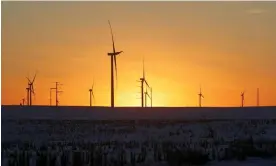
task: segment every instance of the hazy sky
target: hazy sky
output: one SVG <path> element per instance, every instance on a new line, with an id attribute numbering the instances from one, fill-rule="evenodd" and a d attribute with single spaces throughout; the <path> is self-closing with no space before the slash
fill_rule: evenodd
<path id="1" fill-rule="evenodd" d="M 260 105 L 276 105 L 276 2 L 91 2 L 2 2 L 2 104 L 19 104 L 21 99 L 26 97 L 27 76 L 32 77 L 38 71 L 35 87 L 36 93 L 34 104 L 49 105 L 49 88 L 54 87 L 54 82 L 59 81 L 63 84 L 62 89 L 64 93 L 60 95 L 60 105 L 89 105 L 89 89 L 95 79 L 95 105 L 110 106 L 110 58 L 106 53 L 112 51 L 111 37 L 108 23 L 110 19 L 114 33 L 116 49 L 125 51 L 117 57 L 118 71 L 118 84 L 115 93 L 115 106 L 131 106 L 140 105 L 140 85 L 137 81 L 142 75 L 142 60 L 144 55 L 146 74 L 146 79 L 153 88 L 153 106 L 198 106 L 198 92 L 201 83 L 204 98 L 202 102 L 202 106 L 241 106 L 241 92 L 245 89 L 245 105 L 256 105 L 256 88 L 260 87 Z"/>

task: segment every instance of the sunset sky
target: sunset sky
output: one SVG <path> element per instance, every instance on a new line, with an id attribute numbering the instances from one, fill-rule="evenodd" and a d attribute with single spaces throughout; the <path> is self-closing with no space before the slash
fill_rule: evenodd
<path id="1" fill-rule="evenodd" d="M 202 106 L 241 106 L 241 92 L 245 89 L 245 106 L 256 105 L 256 90 L 260 87 L 260 105 L 276 105 L 276 2 L 91 2 L 2 2 L 2 49 L 1 53 L 2 67 L 2 104 L 19 104 L 22 98 L 26 98 L 27 76 L 33 77 L 36 71 L 38 72 L 35 84 L 36 95 L 33 101 L 35 105 L 49 105 L 49 88 L 54 87 L 54 82 L 58 81 L 63 84 L 60 89 L 64 91 L 60 96 L 60 105 L 89 105 L 89 91 L 94 79 L 95 83 L 94 92 L 96 98 L 93 104 L 100 106 L 110 106 L 110 58 L 106 53 L 112 51 L 112 44 L 108 21 L 110 20 L 113 28 L 116 50 L 125 52 L 117 56 L 118 74 L 118 83 L 115 93 L 115 106 L 140 106 L 140 83 L 136 81 L 142 76 L 142 59 L 145 58 L 146 79 L 153 88 L 153 106 L 197 106 L 199 89 L 201 84 L 204 97 L 202 101 Z"/>

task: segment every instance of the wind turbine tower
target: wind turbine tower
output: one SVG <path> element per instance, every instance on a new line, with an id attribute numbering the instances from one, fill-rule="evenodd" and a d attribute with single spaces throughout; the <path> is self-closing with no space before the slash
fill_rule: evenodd
<path id="1" fill-rule="evenodd" d="M 29 87 L 26 88 L 27 94 L 27 105 L 29 105 Z"/>
<path id="2" fill-rule="evenodd" d="M 242 92 L 241 95 L 241 107 L 245 106 L 244 105 L 244 92 Z"/>
<path id="3" fill-rule="evenodd" d="M 22 100 L 22 104 L 24 107 L 25 103 L 25 98 L 23 98 Z"/>
<path id="4" fill-rule="evenodd" d="M 201 99 L 204 98 L 204 97 L 201 90 L 201 85 L 200 88 L 200 93 L 198 94 L 199 96 L 199 107 L 201 107 Z"/>
<path id="5" fill-rule="evenodd" d="M 112 28 L 110 22 L 111 21 L 108 21 L 110 28 L 112 38 L 113 52 L 109 53 L 108 52 L 108 56 L 112 57 L 111 58 L 111 107 L 114 108 L 114 69 L 113 62 L 115 66 L 116 78 L 117 81 L 117 69 L 116 56 L 123 52 L 123 51 L 116 52 L 115 47 L 113 35 Z"/>

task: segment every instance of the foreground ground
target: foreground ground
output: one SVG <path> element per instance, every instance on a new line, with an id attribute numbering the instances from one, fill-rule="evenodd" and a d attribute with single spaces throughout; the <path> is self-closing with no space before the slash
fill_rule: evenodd
<path id="1" fill-rule="evenodd" d="M 155 165 L 175 165 L 196 164 L 220 165 L 233 164 L 238 161 L 243 161 L 238 163 L 247 165 L 246 160 L 250 163 L 252 157 L 257 158 L 265 158 L 266 165 L 273 162 L 274 156 L 276 156 L 276 120 L 206 120 L 202 119 L 198 121 L 156 120 L 142 120 L 100 121 L 78 120 L 25 120 L 2 120 L 2 164 L 5 165 L 9 162 L 28 163 L 31 165 L 70 165 L 74 166 L 89 165 Z M 263 163 L 259 159 L 252 164 Z"/>
<path id="2" fill-rule="evenodd" d="M 1 116 L 2 144 L 2 165 L 59 166 L 84 166 L 131 165 L 142 166 L 146 165 L 153 166 L 196 165 L 238 165 L 275 165 L 276 147 L 276 107 L 252 108 L 153 108 L 142 109 L 138 108 L 120 108 L 112 109 L 101 107 L 97 108 L 81 107 L 44 107 L 38 106 L 32 107 L 2 106 Z"/>

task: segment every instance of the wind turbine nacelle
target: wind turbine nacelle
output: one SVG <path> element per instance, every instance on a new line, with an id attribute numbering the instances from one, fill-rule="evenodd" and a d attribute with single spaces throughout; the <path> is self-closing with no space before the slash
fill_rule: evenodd
<path id="1" fill-rule="evenodd" d="M 115 56 L 123 52 L 124 51 L 119 51 L 121 52 L 109 53 L 107 54 L 110 56 Z"/>

